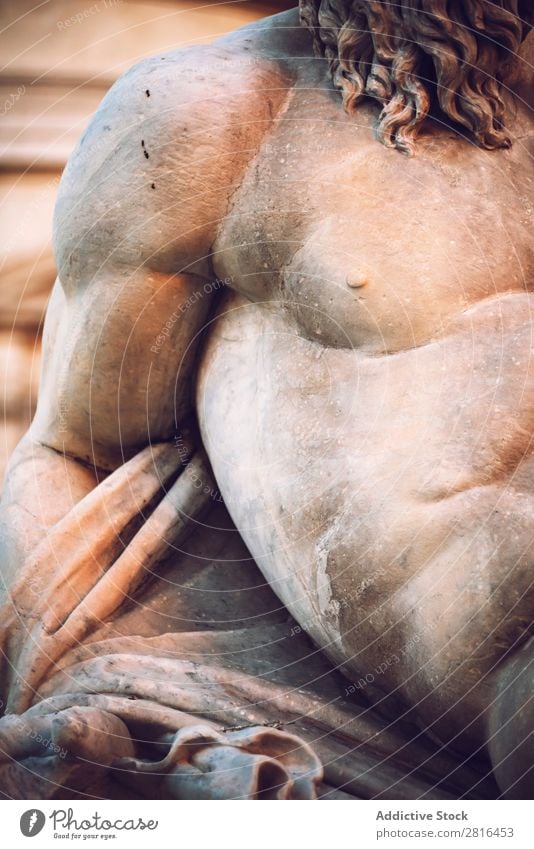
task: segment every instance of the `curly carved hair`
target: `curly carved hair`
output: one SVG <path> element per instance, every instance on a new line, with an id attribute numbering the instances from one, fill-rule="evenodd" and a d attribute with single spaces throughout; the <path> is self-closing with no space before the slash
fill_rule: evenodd
<path id="1" fill-rule="evenodd" d="M 329 61 L 334 85 L 341 90 L 345 108 L 350 115 L 364 96 L 374 98 L 383 105 L 378 124 L 378 136 L 385 145 L 412 154 L 418 133 L 434 101 L 448 118 L 468 131 L 479 146 L 489 149 L 509 147 L 511 142 L 503 123 L 505 111 L 503 89 L 513 76 L 519 48 L 534 23 L 534 0 L 300 0 L 300 13 L 303 24 L 312 31 L 316 53 Z"/>

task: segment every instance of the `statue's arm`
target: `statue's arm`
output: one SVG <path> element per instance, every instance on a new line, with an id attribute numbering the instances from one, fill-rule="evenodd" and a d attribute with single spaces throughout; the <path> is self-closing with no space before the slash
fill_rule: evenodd
<path id="1" fill-rule="evenodd" d="M 0 559 L 3 581 L 8 585 L 46 533 L 108 474 L 149 443 L 170 440 L 191 408 L 190 384 L 196 346 L 216 291 L 209 263 L 209 248 L 225 210 L 238 162 L 230 151 L 233 142 L 224 124 L 200 95 L 197 59 L 186 54 L 143 61 L 118 82 L 105 99 L 75 151 L 62 178 L 55 212 L 54 247 L 59 273 L 46 316 L 38 410 L 30 429 L 12 456 L 4 486 L 0 510 Z"/>
<path id="2" fill-rule="evenodd" d="M 89 282 L 90 298 L 82 278 L 74 293 L 67 296 L 59 279 L 55 286 L 45 324 L 42 371 L 38 409 L 32 425 L 10 460 L 0 509 L 2 578 L 9 584 L 29 553 L 38 545 L 46 531 L 67 514 L 96 484 L 146 445 L 169 440 L 190 411 L 191 377 L 195 348 L 212 299 L 204 293 L 205 282 L 195 276 L 169 277 L 140 268 L 133 272 L 124 271 L 109 279 Z"/>
<path id="3" fill-rule="evenodd" d="M 149 443 L 170 440 L 191 408 L 191 375 L 196 347 L 220 282 L 214 281 L 210 252 L 234 192 L 286 98 L 290 83 L 275 64 L 237 49 L 214 45 L 154 57 L 138 64 L 111 88 L 71 157 L 61 181 L 55 215 L 55 254 L 59 273 L 46 318 L 43 362 L 38 409 L 34 422 L 11 459 L 0 508 L 0 565 L 7 584 L 47 531 L 73 508 L 102 478 Z"/>

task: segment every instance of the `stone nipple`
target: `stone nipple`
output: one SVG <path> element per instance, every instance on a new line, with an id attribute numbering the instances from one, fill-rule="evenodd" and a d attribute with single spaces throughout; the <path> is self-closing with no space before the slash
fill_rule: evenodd
<path id="1" fill-rule="evenodd" d="M 354 289 L 358 289 L 368 285 L 369 281 L 369 276 L 364 272 L 347 275 L 346 280 L 347 286 Z"/>

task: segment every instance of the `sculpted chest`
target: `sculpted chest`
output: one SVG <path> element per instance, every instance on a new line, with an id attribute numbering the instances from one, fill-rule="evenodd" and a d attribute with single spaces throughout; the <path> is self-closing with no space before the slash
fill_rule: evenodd
<path id="1" fill-rule="evenodd" d="M 531 234 L 534 221 L 534 184 L 523 178 L 532 166 L 515 161 L 526 156 L 520 147 L 509 153 L 490 154 L 446 138 L 421 146 L 421 152 L 412 160 L 377 145 L 368 126 L 352 127 L 342 119 L 333 124 L 328 113 L 304 124 L 302 120 L 282 119 L 244 175 L 215 244 L 214 263 L 218 276 L 231 279 L 231 287 L 252 301 L 277 301 L 283 306 L 300 334 L 335 348 L 359 348 L 370 353 L 390 353 L 424 344 L 445 334 L 455 317 L 480 300 L 510 292 L 524 292 L 532 286 L 534 263 Z M 517 174 L 524 174 L 519 186 Z"/>

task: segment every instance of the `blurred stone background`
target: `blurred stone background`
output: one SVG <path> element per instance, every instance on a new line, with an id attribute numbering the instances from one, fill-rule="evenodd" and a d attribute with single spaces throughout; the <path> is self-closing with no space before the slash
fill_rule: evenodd
<path id="1" fill-rule="evenodd" d="M 135 62 L 151 54 L 191 44 L 207 42 L 246 23 L 297 5 L 295 0 L 287 2 L 178 2 L 174 0 L 31 0 L 0 0 L 0 231 L 0 472 L 0 486 L 8 457 L 30 422 L 35 405 L 39 370 L 41 328 L 47 300 L 56 275 L 51 247 L 52 215 L 59 177 L 72 149 L 111 83 Z"/>

